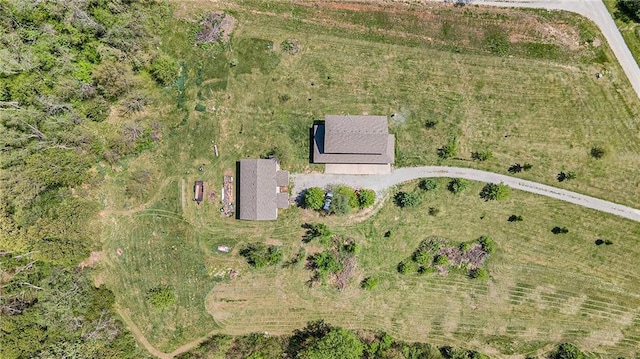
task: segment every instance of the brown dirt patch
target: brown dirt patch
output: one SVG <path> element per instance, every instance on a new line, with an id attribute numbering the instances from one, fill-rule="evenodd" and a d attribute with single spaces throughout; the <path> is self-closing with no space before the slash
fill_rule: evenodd
<path id="1" fill-rule="evenodd" d="M 200 31 L 196 36 L 196 42 L 201 43 L 223 42 L 224 43 L 228 42 L 231 34 L 235 26 L 236 21 L 232 16 L 221 11 L 216 11 L 211 14 L 201 22 L 201 27 Z"/>
<path id="2" fill-rule="evenodd" d="M 100 258 L 101 258 L 102 254 L 101 252 L 91 252 L 90 256 L 79 264 L 78 267 L 79 269 L 83 269 L 86 267 L 92 267 L 99 262 Z"/>

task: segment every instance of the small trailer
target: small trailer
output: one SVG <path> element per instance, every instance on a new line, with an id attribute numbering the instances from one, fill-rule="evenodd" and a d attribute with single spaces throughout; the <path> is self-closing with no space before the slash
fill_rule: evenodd
<path id="1" fill-rule="evenodd" d="M 194 202 L 195 200 L 197 204 L 199 204 L 203 201 L 204 195 L 204 186 L 203 181 L 195 181 L 194 188 Z"/>

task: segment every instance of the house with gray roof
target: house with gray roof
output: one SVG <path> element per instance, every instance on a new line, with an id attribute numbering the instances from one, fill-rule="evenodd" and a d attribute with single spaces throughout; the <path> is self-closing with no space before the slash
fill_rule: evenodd
<path id="1" fill-rule="evenodd" d="M 395 158 L 395 138 L 393 134 L 389 134 L 387 116 L 341 115 L 326 115 L 324 123 L 314 124 L 313 129 L 313 153 L 312 162 L 326 164 L 326 173 L 389 173 Z"/>
<path id="2" fill-rule="evenodd" d="M 288 192 L 289 178 L 289 172 L 280 170 L 277 160 L 272 159 L 244 159 L 239 161 L 237 177 L 239 182 L 238 189 L 239 193 L 236 204 L 238 213 L 238 218 L 245 220 L 277 220 L 278 208 L 288 208 L 289 204 L 289 196 Z"/>

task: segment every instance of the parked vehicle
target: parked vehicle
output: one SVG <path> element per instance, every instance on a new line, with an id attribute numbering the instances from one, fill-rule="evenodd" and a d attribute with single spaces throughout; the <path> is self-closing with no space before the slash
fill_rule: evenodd
<path id="1" fill-rule="evenodd" d="M 327 194 L 326 192 L 324 204 L 322 209 L 325 211 L 329 211 L 333 196 L 333 194 L 332 192 L 328 192 Z"/>

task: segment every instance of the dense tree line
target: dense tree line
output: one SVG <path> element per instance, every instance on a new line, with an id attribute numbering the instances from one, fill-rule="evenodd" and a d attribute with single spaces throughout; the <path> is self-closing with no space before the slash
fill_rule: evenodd
<path id="1" fill-rule="evenodd" d="M 231 359 L 250 358 L 255 359 L 268 358 L 315 359 L 461 359 L 485 359 L 489 357 L 476 351 L 448 346 L 437 347 L 426 343 L 408 343 L 395 339 L 386 333 L 356 332 L 342 328 L 329 325 L 323 321 L 310 322 L 305 328 L 294 331 L 292 335 L 278 336 L 273 336 L 266 333 L 256 333 L 236 337 L 221 335 L 216 335 L 191 352 L 180 355 L 179 359 L 201 359 L 224 358 Z M 542 357 L 551 359 L 562 358 L 577 358 L 584 359 L 589 358 L 572 344 L 564 343 Z"/>
<path id="2" fill-rule="evenodd" d="M 100 160 L 114 165 L 121 158 L 134 155 L 157 139 L 158 125 L 143 122 L 120 125 L 105 121 L 114 108 L 126 114 L 140 110 L 149 102 L 142 90 L 154 85 L 152 78 L 161 86 L 170 83 L 172 71 L 177 72 L 177 63 L 157 49 L 153 34 L 169 13 L 166 7 L 153 1 L 108 0 L 33 1 L 25 0 L 0 1 L 0 152 L 0 334 L 0 358 L 48 358 L 59 357 L 80 358 L 123 358 L 139 355 L 134 342 L 112 313 L 113 295 L 106 289 L 95 289 L 86 274 L 75 272 L 76 265 L 89 254 L 99 229 L 91 224 L 99 206 L 79 193 L 83 188 L 94 189 L 100 180 L 90 170 Z"/>

